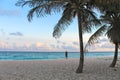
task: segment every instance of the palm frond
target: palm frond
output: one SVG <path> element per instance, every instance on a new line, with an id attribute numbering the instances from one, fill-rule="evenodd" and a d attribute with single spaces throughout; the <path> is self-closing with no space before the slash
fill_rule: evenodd
<path id="1" fill-rule="evenodd" d="M 86 45 L 86 47 L 92 45 L 90 44 L 94 44 L 97 40 L 98 42 L 99 37 L 105 33 L 107 29 L 107 27 L 108 26 L 104 25 L 98 29 L 89 39 Z"/>
<path id="2" fill-rule="evenodd" d="M 22 6 L 22 7 L 26 5 L 29 5 L 29 7 L 34 7 L 34 6 L 42 4 L 45 0 L 18 0 L 16 4 L 16 6 Z"/>
<path id="3" fill-rule="evenodd" d="M 96 14 L 92 11 L 88 9 L 85 9 L 84 12 L 83 16 L 83 20 L 82 25 L 83 23 L 83 32 L 91 32 L 93 28 L 94 27 L 99 26 L 101 24 L 99 20 L 96 16 Z"/>
<path id="4" fill-rule="evenodd" d="M 54 28 L 53 35 L 53 37 L 58 38 L 60 37 L 62 33 L 67 27 L 67 26 L 71 25 L 70 24 L 73 20 L 72 21 L 73 17 L 73 13 L 72 9 L 68 7 L 68 8 L 65 9 L 60 20 L 58 22 Z"/>
<path id="5" fill-rule="evenodd" d="M 108 30 L 106 34 L 107 36 L 110 41 L 110 42 L 115 43 L 120 43 L 120 30 L 119 32 L 120 28 L 120 27 L 112 27 L 112 28 Z"/>
<path id="6" fill-rule="evenodd" d="M 55 0 L 54 1 L 48 0 L 27 0 L 29 1 L 23 0 L 19 0 L 16 4 L 16 5 L 21 6 L 30 5 L 28 6 L 32 8 L 29 12 L 27 16 L 29 21 L 31 21 L 35 13 L 37 17 L 42 17 L 46 15 L 51 15 L 53 13 L 60 12 L 63 8 L 63 3 L 65 3 L 61 0 L 62 1 L 58 0 L 57 1 Z"/>

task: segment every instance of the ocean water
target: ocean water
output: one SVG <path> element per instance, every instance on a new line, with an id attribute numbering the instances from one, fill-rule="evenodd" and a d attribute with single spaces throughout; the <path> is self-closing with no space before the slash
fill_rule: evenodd
<path id="1" fill-rule="evenodd" d="M 0 60 L 46 60 L 50 59 L 48 60 L 53 59 L 61 59 L 65 58 L 65 52 L 19 52 L 5 51 L 1 51 L 0 54 Z M 85 52 L 85 57 L 100 57 L 109 56 L 113 56 L 114 54 L 114 52 L 87 52 L 86 54 Z M 79 52 L 68 52 L 68 58 L 79 58 L 80 55 Z M 120 53 L 119 54 L 120 56 Z"/>

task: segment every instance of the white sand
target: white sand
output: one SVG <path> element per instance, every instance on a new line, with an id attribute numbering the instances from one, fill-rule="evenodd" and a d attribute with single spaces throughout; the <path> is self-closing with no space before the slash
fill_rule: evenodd
<path id="1" fill-rule="evenodd" d="M 109 66 L 112 60 L 112 58 L 105 57 L 103 58 L 85 58 L 84 72 L 81 74 L 76 74 L 75 72 L 78 66 L 78 59 L 72 59 L 64 60 L 66 59 L 58 60 L 53 60 L 33 61 L 0 61 L 0 80 L 120 80 L 120 63 L 119 59 L 116 67 L 114 68 L 109 68 Z"/>

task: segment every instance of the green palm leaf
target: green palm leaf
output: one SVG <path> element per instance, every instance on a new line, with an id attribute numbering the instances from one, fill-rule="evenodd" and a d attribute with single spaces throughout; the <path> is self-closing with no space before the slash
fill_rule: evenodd
<path id="1" fill-rule="evenodd" d="M 92 29 L 95 28 L 96 28 L 101 24 L 97 17 L 95 16 L 96 14 L 92 11 L 88 9 L 85 9 L 84 11 L 83 20 L 82 25 L 83 23 L 83 32 L 92 32 Z M 91 28 L 91 26 L 92 26 L 92 27 Z"/>
<path id="2" fill-rule="evenodd" d="M 104 25 L 98 29 L 89 39 L 86 45 L 86 47 L 93 44 L 97 41 L 98 41 L 99 37 L 105 33 L 107 29 L 107 27 L 108 26 Z"/>
<path id="3" fill-rule="evenodd" d="M 53 35 L 53 37 L 58 38 L 60 37 L 62 33 L 67 27 L 68 26 L 70 25 L 73 20 L 71 19 L 73 19 L 73 15 L 72 10 L 71 8 L 66 8 L 68 9 L 65 9 L 61 18 L 58 22 L 54 28 Z"/>
<path id="4" fill-rule="evenodd" d="M 29 21 L 31 21 L 34 15 L 36 15 L 38 17 L 44 17 L 42 16 L 51 15 L 54 11 L 54 13 L 59 12 L 63 9 L 63 1 L 57 0 L 58 1 L 54 0 L 55 1 L 47 0 L 30 0 L 26 1 L 24 0 L 19 0 L 16 4 L 17 6 L 21 6 L 30 5 L 28 6 L 33 8 L 29 11 L 29 12 L 27 16 Z"/>

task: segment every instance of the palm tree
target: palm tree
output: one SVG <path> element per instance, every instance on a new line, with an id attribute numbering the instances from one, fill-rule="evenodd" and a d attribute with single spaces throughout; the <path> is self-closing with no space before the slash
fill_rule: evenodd
<path id="1" fill-rule="evenodd" d="M 83 41 L 83 32 L 91 32 L 92 28 L 92 26 L 94 26 L 99 23 L 99 22 L 94 14 L 94 12 L 86 5 L 88 5 L 87 1 L 89 0 L 29 0 L 27 1 L 23 0 L 19 0 L 17 3 L 18 6 L 22 6 L 27 5 L 32 8 L 28 14 L 28 20 L 31 21 L 33 17 L 34 14 L 36 14 L 38 18 L 39 17 L 46 15 L 50 15 L 53 12 L 58 12 L 63 11 L 62 16 L 54 28 L 53 35 L 53 37 L 58 38 L 60 37 L 63 31 L 65 31 L 65 30 L 72 22 L 75 17 L 77 17 L 78 23 L 79 40 L 80 44 L 80 59 L 78 69 L 77 68 L 76 73 L 82 73 L 83 71 L 84 58 Z"/>
<path id="2" fill-rule="evenodd" d="M 106 4 L 101 4 L 99 8 L 103 13 L 104 11 L 104 15 L 101 16 L 101 21 L 106 24 L 101 27 L 89 38 L 88 43 L 90 45 L 94 43 L 98 40 L 99 36 L 104 35 L 102 34 L 106 34 L 108 38 L 110 41 L 111 42 L 115 45 L 115 49 L 114 58 L 110 66 L 111 67 L 115 67 L 117 61 L 118 55 L 118 49 L 120 46 L 120 37 L 119 39 L 120 35 L 120 30 L 119 32 L 120 28 L 120 4 L 119 6 L 120 1 L 118 0 L 118 1 L 116 0 L 116 2 L 113 1 L 115 0 L 111 1 L 110 1 Z"/>

